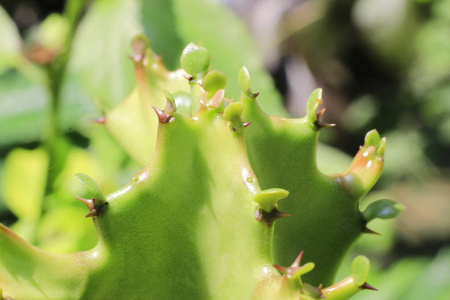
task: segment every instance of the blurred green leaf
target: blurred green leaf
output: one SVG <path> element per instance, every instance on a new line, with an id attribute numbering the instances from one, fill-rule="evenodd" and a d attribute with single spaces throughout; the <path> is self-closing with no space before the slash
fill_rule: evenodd
<path id="1" fill-rule="evenodd" d="M 165 59 L 171 64 L 174 59 L 172 55 L 179 57 L 184 46 L 192 42 L 204 47 L 212 54 L 211 69 L 219 70 L 227 75 L 228 82 L 226 92 L 227 97 L 236 99 L 241 94 L 238 85 L 238 74 L 241 67 L 245 65 L 248 69 L 252 78 L 252 91 L 262 93 L 258 98 L 259 103 L 265 111 L 275 115 L 287 115 L 282 105 L 280 96 L 276 90 L 270 76 L 264 69 L 260 55 L 243 21 L 219 4 L 203 0 L 177 0 L 163 1 L 143 1 L 143 12 L 153 11 L 153 15 L 158 14 L 158 20 L 166 19 L 163 23 L 167 26 L 163 31 L 169 35 L 163 39 L 153 33 L 155 26 L 160 26 L 160 24 L 146 17 L 143 21 L 146 32 L 150 32 L 150 41 L 155 49 L 165 49 L 172 46 L 168 44 L 175 41 L 174 50 L 169 52 L 170 58 Z M 157 40 L 152 41 L 155 36 Z M 161 4 L 159 7 L 156 3 Z"/>
<path id="2" fill-rule="evenodd" d="M 5 200 L 8 206 L 14 214 L 20 218 L 34 218 L 38 217 L 40 213 L 41 201 L 44 194 L 47 170 L 48 166 L 48 158 L 46 152 L 42 149 L 28 150 L 17 148 L 10 152 L 5 160 L 2 183 L 2 188 Z"/>
<path id="3" fill-rule="evenodd" d="M 131 42 L 133 37 L 142 30 L 138 22 L 138 6 L 135 0 L 98 0 L 93 3 L 89 9 L 87 15 L 83 18 L 75 35 L 73 49 L 69 69 L 76 74 L 88 91 L 99 98 L 100 106 L 111 107 L 118 103 L 130 93 L 135 81 L 132 62 L 127 58 L 131 53 Z"/>
<path id="4" fill-rule="evenodd" d="M 179 35 L 176 27 L 177 19 L 174 10 L 173 0 L 159 0 L 145 1 L 142 1 L 142 22 L 145 34 L 150 40 L 152 49 L 157 53 L 161 54 L 165 65 L 170 69 L 175 69 L 179 67 L 179 58 L 182 51 L 186 45 Z"/>
<path id="5" fill-rule="evenodd" d="M 48 95 L 45 88 L 23 77 L 20 73 L 11 71 L 0 77 L 0 146 L 3 146 L 18 143 L 26 143 L 41 140 L 43 135 L 47 120 L 47 107 Z M 90 117 L 98 115 L 97 111 L 92 102 L 88 99 L 79 86 L 75 84 L 71 78 L 68 78 L 67 83 L 63 89 L 63 100 L 60 107 L 62 128 L 66 130 L 72 131 L 86 126 L 86 120 Z"/>
<path id="6" fill-rule="evenodd" d="M 20 56 L 21 48 L 21 39 L 18 31 L 14 23 L 10 18 L 5 10 L 0 6 L 0 70 L 0 74 L 6 69 L 15 65 L 15 63 Z"/>

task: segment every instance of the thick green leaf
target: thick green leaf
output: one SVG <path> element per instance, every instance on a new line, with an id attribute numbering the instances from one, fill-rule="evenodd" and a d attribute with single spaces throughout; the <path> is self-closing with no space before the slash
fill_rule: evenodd
<path id="1" fill-rule="evenodd" d="M 391 200 L 379 200 L 372 203 L 365 209 L 363 213 L 364 219 L 368 222 L 376 218 L 387 219 L 393 218 L 400 214 L 400 213 L 405 207 L 401 204 Z"/>

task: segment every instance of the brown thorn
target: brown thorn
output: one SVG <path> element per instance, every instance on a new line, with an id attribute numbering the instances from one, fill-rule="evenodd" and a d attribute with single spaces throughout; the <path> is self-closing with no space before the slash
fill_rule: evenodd
<path id="1" fill-rule="evenodd" d="M 193 79 L 193 77 L 189 75 L 183 75 L 183 77 L 187 79 L 187 80 L 191 82 Z"/>
<path id="2" fill-rule="evenodd" d="M 381 234 L 370 229 L 366 227 L 363 229 L 363 233 L 365 233 L 379 235 L 381 236 Z"/>
<path id="3" fill-rule="evenodd" d="M 105 116 L 100 116 L 102 117 L 89 119 L 90 121 L 101 124 L 105 124 L 106 123 L 106 119 Z"/>
<path id="4" fill-rule="evenodd" d="M 337 125 L 335 124 L 323 123 L 319 121 L 316 120 L 315 124 L 316 128 L 320 130 L 321 129 L 330 127 L 334 127 Z"/>
<path id="5" fill-rule="evenodd" d="M 374 287 L 370 285 L 366 282 L 365 282 L 360 288 L 364 290 L 366 289 L 368 290 L 372 290 L 377 291 L 379 290 Z"/>
<path id="6" fill-rule="evenodd" d="M 246 122 L 244 123 L 243 124 L 244 128 L 246 128 L 251 124 L 253 123 L 251 122 Z"/>
<path id="7" fill-rule="evenodd" d="M 93 209 L 91 209 L 89 213 L 85 216 L 86 218 L 91 217 L 98 216 L 98 213 L 95 208 Z"/>
<path id="8" fill-rule="evenodd" d="M 90 210 L 94 209 L 94 200 L 92 199 L 87 199 L 79 197 L 76 196 L 75 198 L 81 202 Z"/>
<path id="9" fill-rule="evenodd" d="M 324 108 L 320 110 L 316 115 L 316 119 L 320 121 L 322 117 L 326 110 L 326 108 Z"/>
<path id="10" fill-rule="evenodd" d="M 260 93 L 258 91 L 257 93 L 253 93 L 252 95 L 254 98 L 258 97 Z"/>
<path id="11" fill-rule="evenodd" d="M 160 123 L 165 123 L 169 122 L 172 118 L 172 116 L 165 114 L 164 111 L 163 111 L 152 105 L 152 106 L 158 117 Z"/>

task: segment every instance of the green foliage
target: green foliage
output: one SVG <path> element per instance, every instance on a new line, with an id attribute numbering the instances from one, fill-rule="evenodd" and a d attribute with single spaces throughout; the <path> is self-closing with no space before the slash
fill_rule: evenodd
<path id="1" fill-rule="evenodd" d="M 29 78 L 24 90 L 37 86 L 44 90 L 43 98 L 49 103 L 47 113 L 43 105 L 34 111 L 26 107 L 16 113 L 9 106 L 7 114 L 18 123 L 29 114 L 37 119 L 13 134 L 14 127 L 3 131 L 8 145 L 21 140 L 22 129 L 37 127 L 26 139 L 40 144 L 33 150 L 15 149 L 9 152 L 3 167 L 2 195 L 6 204 L 18 219 L 13 228 L 19 236 L 0 223 L 0 296 L 29 299 L 111 299 L 123 294 L 133 298 L 183 299 L 348 299 L 363 289 L 372 289 L 367 283 L 369 260 L 361 255 L 353 260 L 351 275 L 333 285 L 338 266 L 354 241 L 368 230 L 365 224 L 375 218 L 392 218 L 403 209 L 389 200 L 372 203 L 363 213 L 358 208 L 359 201 L 374 185 L 381 172 L 386 141 L 375 131 L 369 132 L 363 145 L 347 171 L 332 175 L 322 173 L 315 162 L 319 130 L 333 125 L 322 122 L 323 110 L 317 111 L 323 103 L 321 89 L 315 90 L 308 99 L 306 116 L 298 119 L 282 117 L 285 113 L 241 21 L 215 4 L 199 1 L 142 1 L 143 11 L 159 18 L 148 20 L 143 16 L 143 27 L 155 37 L 151 44 L 143 35 L 133 36 L 143 29 L 138 21 L 138 2 L 121 0 L 110 1 L 98 0 L 90 6 L 84 18 L 79 20 L 85 2 L 68 1 L 64 14 L 51 15 L 41 24 L 34 42 L 41 47 L 45 58 L 33 56 L 33 47 L 24 55 L 17 50 L 18 36 L 7 15 L 0 11 L 0 24 L 5 24 L 6 46 L 0 49 L 0 68 L 14 68 L 18 79 L 12 83 L 19 87 L 25 76 Z M 70 84 L 98 97 L 96 103 L 103 116 L 94 121 L 105 126 L 101 129 L 71 120 L 70 114 L 80 116 L 66 101 Z M 164 16 L 173 21 L 161 32 L 149 30 Z M 72 199 L 75 194 L 88 198 L 75 197 L 87 207 L 93 222 L 82 218 L 81 206 Z M 129 169 L 136 171 L 136 163 L 145 168 L 123 185 Z M 163 60 L 176 67 L 175 56 L 181 55 L 181 69 L 167 70 Z M 169 49 L 169 44 L 174 46 L 162 60 L 151 48 Z M 77 131 L 78 137 L 62 136 L 68 126 Z M 88 137 L 92 147 L 83 151 L 77 146 Z M 92 111 L 92 107 L 79 101 L 80 111 Z M 73 173 L 84 188 L 74 187 Z M 36 120 L 46 112 L 49 123 Z M 66 230 L 72 232 L 69 238 L 59 237 Z M 177 47 L 193 40 L 183 51 Z M 223 28 L 218 38 L 214 28 Z M 302 254 L 309 263 L 301 265 Z M 38 250 L 33 244 L 49 252 Z"/>

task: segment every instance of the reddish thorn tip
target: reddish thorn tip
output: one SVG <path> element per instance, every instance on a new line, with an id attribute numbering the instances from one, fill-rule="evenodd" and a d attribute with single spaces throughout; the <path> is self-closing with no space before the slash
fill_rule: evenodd
<path id="1" fill-rule="evenodd" d="M 160 123 L 165 123 L 169 122 L 172 118 L 172 116 L 165 114 L 164 111 L 163 111 L 152 105 L 152 106 L 158 117 Z"/>
<path id="2" fill-rule="evenodd" d="M 258 91 L 257 93 L 253 93 L 252 96 L 256 98 L 257 97 L 258 97 L 260 93 Z"/>
<path id="3" fill-rule="evenodd" d="M 366 282 L 365 282 L 360 288 L 364 290 L 366 289 L 368 290 L 372 290 L 377 291 L 379 290 L 374 287 L 370 285 Z"/>
<path id="4" fill-rule="evenodd" d="M 243 123 L 244 128 L 246 128 L 251 124 L 253 123 L 251 122 L 245 122 L 247 123 Z"/>
<path id="5" fill-rule="evenodd" d="M 98 118 L 94 118 L 90 119 L 90 121 L 101 124 L 105 124 L 106 123 L 106 119 L 105 116 L 102 116 Z"/>
<path id="6" fill-rule="evenodd" d="M 290 266 L 295 267 L 299 267 L 302 259 L 302 257 L 304 253 L 303 249 L 294 261 L 292 265 Z"/>

